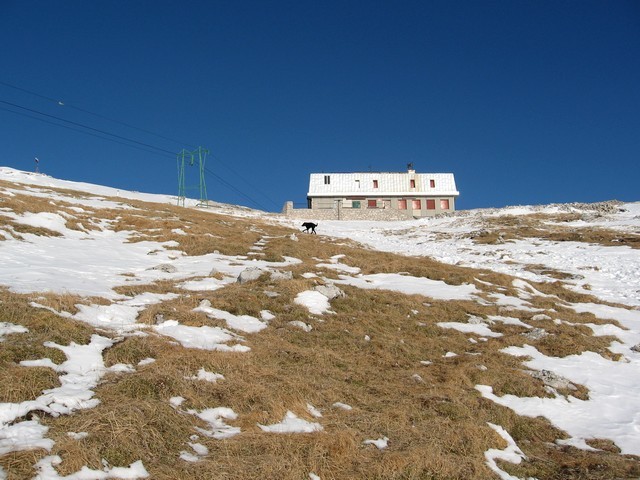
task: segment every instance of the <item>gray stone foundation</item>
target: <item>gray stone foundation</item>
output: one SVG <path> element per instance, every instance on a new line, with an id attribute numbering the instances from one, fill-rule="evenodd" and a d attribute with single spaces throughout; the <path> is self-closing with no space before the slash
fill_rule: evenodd
<path id="1" fill-rule="evenodd" d="M 381 208 L 364 208 L 360 209 L 348 208 L 343 208 L 339 204 L 333 208 L 311 209 L 298 209 L 293 207 L 293 202 L 287 201 L 284 206 L 282 213 L 288 218 L 306 221 L 329 220 L 363 220 L 384 221 L 407 220 L 415 218 L 411 214 L 409 210 L 397 210 Z"/>

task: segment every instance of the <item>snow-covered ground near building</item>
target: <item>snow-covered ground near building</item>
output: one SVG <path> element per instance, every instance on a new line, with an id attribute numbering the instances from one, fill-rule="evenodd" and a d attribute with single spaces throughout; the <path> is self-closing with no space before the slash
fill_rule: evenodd
<path id="1" fill-rule="evenodd" d="M 324 221 L 317 228 L 319 233 L 335 237 L 353 239 L 373 249 L 413 256 L 427 256 L 443 263 L 491 270 L 538 282 L 557 280 L 526 268 L 530 266 L 543 266 L 574 276 L 566 281 L 574 285 L 576 290 L 584 292 L 583 285 L 589 285 L 591 294 L 605 301 L 640 307 L 640 253 L 628 246 L 607 246 L 569 241 L 555 242 L 536 238 L 512 240 L 496 245 L 483 245 L 474 242 L 469 235 L 483 227 L 484 218 L 497 216 L 563 213 L 558 207 L 523 206 L 501 209 L 479 210 L 460 212 L 456 215 L 407 221 L 387 222 L 359 221 Z M 589 221 L 582 220 L 564 223 L 565 228 L 605 228 L 625 232 L 640 233 L 640 202 L 622 204 L 616 213 L 594 217 Z"/>
<path id="2" fill-rule="evenodd" d="M 590 326 L 595 335 L 613 335 L 616 339 L 609 349 L 620 356 L 616 361 L 591 352 L 560 359 L 543 355 L 531 346 L 504 349 L 507 354 L 527 357 L 526 366 L 534 370 L 549 370 L 590 390 L 588 401 L 558 395 L 553 398 L 521 398 L 510 395 L 496 396 L 490 386 L 476 385 L 478 393 L 525 416 L 544 416 L 572 437 L 566 442 L 579 448 L 591 448 L 584 442 L 592 437 L 610 439 L 626 454 L 640 455 L 640 348 L 633 348 L 640 344 L 640 250 L 624 246 L 609 246 L 569 241 L 557 242 L 532 238 L 514 240 L 494 245 L 477 244 L 469 236 L 489 216 L 558 213 L 558 207 L 516 207 L 504 209 L 470 211 L 447 217 L 398 222 L 323 221 L 318 228 L 318 234 L 355 240 L 371 248 L 411 256 L 426 256 L 445 263 L 492 270 L 521 278 L 513 282 L 519 297 L 493 294 L 495 304 L 533 312 L 526 300 L 543 295 L 527 281 L 546 282 L 556 279 L 526 267 L 538 264 L 573 276 L 564 281 L 578 291 L 586 291 L 602 301 L 620 304 L 616 306 L 584 303 L 568 305 L 576 311 L 588 311 L 610 324 Z M 216 253 L 193 257 L 170 249 L 170 242 L 128 242 L 134 232 L 114 231 L 108 221 L 101 221 L 91 232 L 67 228 L 67 216 L 53 212 L 17 214 L 0 205 L 0 218 L 60 233 L 57 237 L 23 234 L 26 240 L 17 240 L 10 229 L 0 229 L 0 286 L 19 293 L 55 292 L 106 298 L 110 305 L 83 305 L 75 315 L 62 311 L 57 313 L 124 336 L 149 327 L 189 348 L 246 352 L 245 334 L 259 335 L 274 315 L 264 313 L 261 319 L 236 315 L 201 304 L 199 312 L 227 322 L 227 328 L 186 326 L 168 318 L 152 327 L 136 324 L 137 315 L 148 306 L 171 297 L 147 293 L 131 297 L 115 293 L 114 288 L 123 285 L 144 285 L 157 280 L 181 280 L 208 276 L 213 268 L 220 275 L 182 283 L 186 295 L 190 290 L 213 290 L 235 282 L 241 272 L 250 267 L 274 271 L 297 263 L 293 257 L 272 263 L 247 256 L 229 256 Z M 59 373 L 61 387 L 45 392 L 35 401 L 0 404 L 0 454 L 32 448 L 52 449 L 53 441 L 46 437 L 47 429 L 36 420 L 21 420 L 22 415 L 35 410 L 65 414 L 96 405 L 93 389 L 106 372 L 101 352 L 111 344 L 109 339 L 97 335 L 88 346 L 50 344 L 67 355 L 67 361 L 57 366 L 49 359 L 27 362 L 23 366 L 45 366 Z M 56 179 L 0 167 L 0 180 L 27 185 L 20 193 L 66 201 L 78 210 L 130 209 L 127 198 L 158 203 L 175 203 L 175 197 L 122 191 L 111 188 Z M 318 263 L 317 268 L 338 271 L 341 284 L 368 289 L 375 288 L 442 299 L 481 301 L 475 285 L 451 285 L 402 273 L 365 275 L 341 261 L 339 255 Z M 626 203 L 613 213 L 563 225 L 572 228 L 604 228 L 637 234 L 640 230 L 640 203 Z M 239 429 L 225 424 L 237 415 L 226 407 L 187 412 L 211 423 L 211 430 L 201 432 L 215 439 L 242 434 Z M 510 317 L 494 317 L 487 323 L 440 322 L 441 329 L 455 329 L 491 341 L 501 335 L 491 330 L 491 322 L 516 323 L 529 329 L 536 327 Z M 281 423 L 258 426 L 265 432 L 323 432 L 321 413 L 313 423 L 299 418 L 294 412 L 288 412 Z M 85 468 L 72 478 L 145 478 L 149 475 L 141 462 L 98 472 Z M 487 451 L 487 465 L 503 478 L 510 478 L 496 466 L 495 458 L 519 462 L 523 454 L 500 425 L 491 427 L 510 444 L 505 451 Z M 330 299 L 316 291 L 301 291 L 295 300 L 315 315 L 331 315 Z M 216 203 L 215 213 L 257 217 L 297 228 L 299 224 L 271 214 Z M 57 479 L 58 456 L 43 458 L 36 467 L 41 479 Z M 22 326 L 0 322 L 0 343 L 27 330 Z M 196 442 L 180 457 L 192 463 L 209 452 Z M 49 187 L 88 192 L 95 196 L 82 198 L 50 191 Z M 363 443 L 384 449 L 394 438 L 363 439 Z M 202 370 L 196 379 L 216 382 L 224 376 Z M 19 191 L 0 185 L 0 196 L 13 196 Z M 136 366 L 119 365 L 119 372 L 135 371 Z M 181 400 L 175 397 L 170 404 L 179 409 Z M 308 332 L 312 327 L 301 322 L 300 328 Z M 348 405 L 338 402 L 338 408 L 349 409 Z M 0 479 L 7 477 L 0 468 Z M 35 308 L 50 308 L 34 303 Z M 157 269 L 158 264 L 172 267 Z"/>

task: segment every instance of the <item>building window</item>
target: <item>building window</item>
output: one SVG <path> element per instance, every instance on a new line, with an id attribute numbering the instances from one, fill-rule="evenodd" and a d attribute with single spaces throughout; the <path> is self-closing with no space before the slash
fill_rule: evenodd
<path id="1" fill-rule="evenodd" d="M 398 202 L 398 209 L 401 210 L 406 210 L 407 208 L 407 200 L 405 199 L 399 199 Z"/>
<path id="2" fill-rule="evenodd" d="M 421 210 L 421 200 L 417 199 L 413 199 L 412 202 L 412 206 L 413 210 Z"/>
<path id="3" fill-rule="evenodd" d="M 352 201 L 352 208 L 356 209 L 360 209 L 361 207 L 361 202 L 359 200 L 356 200 Z"/>
<path id="4" fill-rule="evenodd" d="M 435 181 L 434 179 L 430 179 L 430 188 L 435 188 Z"/>
<path id="5" fill-rule="evenodd" d="M 449 210 L 449 199 L 441 199 L 440 202 L 440 206 L 441 210 Z"/>
<path id="6" fill-rule="evenodd" d="M 415 180 L 416 179 L 411 179 L 410 182 L 410 188 L 414 188 L 416 187 Z"/>
<path id="7" fill-rule="evenodd" d="M 368 200 L 368 208 L 377 208 L 377 200 L 370 200 L 372 199 Z"/>
<path id="8" fill-rule="evenodd" d="M 426 203 L 427 210 L 435 210 L 435 200 L 433 199 L 428 199 L 427 198 Z"/>
<path id="9" fill-rule="evenodd" d="M 373 188 L 376 189 L 378 188 L 378 180 L 373 180 Z"/>
<path id="10" fill-rule="evenodd" d="M 325 185 L 329 185 L 330 183 L 330 175 L 325 175 L 324 178 L 324 183 Z"/>

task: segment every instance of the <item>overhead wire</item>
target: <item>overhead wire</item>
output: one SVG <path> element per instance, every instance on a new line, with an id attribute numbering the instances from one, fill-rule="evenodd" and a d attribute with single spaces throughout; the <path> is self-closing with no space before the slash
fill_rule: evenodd
<path id="1" fill-rule="evenodd" d="M 69 120 L 17 104 L 0 99 L 0 103 L 15 108 L 67 123 L 68 125 L 58 123 L 26 113 L 16 111 L 6 108 L 0 106 L 0 109 L 14 114 L 23 116 L 49 124 L 61 127 L 98 138 L 134 148 L 167 158 L 177 158 L 175 153 L 160 147 L 139 141 L 116 134 L 81 123 Z M 214 177 L 225 186 L 230 189 L 261 209 L 267 210 L 260 202 L 245 193 L 226 180 L 209 169 L 210 168 L 203 169 L 210 175 Z M 28 92 L 34 95 L 54 102 L 54 99 L 32 92 Z M 238 174 L 223 162 L 219 163 L 234 173 Z M 85 129 L 73 128 L 72 126 L 79 127 Z M 0 85 L 5 83 L 0 81 Z M 276 203 L 270 200 L 275 205 Z M 115 139 L 124 140 L 119 141 Z M 20 90 L 24 89 L 16 88 Z"/>
<path id="2" fill-rule="evenodd" d="M 244 177 L 224 161 L 220 161 L 216 163 L 222 166 L 242 180 L 248 185 L 255 191 L 261 195 L 273 205 L 277 207 L 279 206 L 278 203 L 271 198 L 265 193 L 260 189 L 251 183 Z M 221 160 L 219 156 L 215 154 L 214 158 Z"/>
<path id="3" fill-rule="evenodd" d="M 0 84 L 5 86 L 40 98 L 56 104 L 57 105 L 73 109 L 117 124 L 149 134 L 175 143 L 181 145 L 185 145 L 195 149 L 195 146 L 187 142 L 185 142 L 154 132 L 150 130 L 135 126 L 119 120 L 111 118 L 95 112 L 75 106 L 59 99 L 55 99 L 27 89 L 10 84 L 1 80 L 0 79 Z"/>
<path id="4" fill-rule="evenodd" d="M 133 143 L 167 153 L 171 154 L 174 153 L 166 149 L 125 137 L 83 124 L 69 120 L 53 115 L 42 112 L 23 106 L 9 102 L 0 99 L 0 103 L 34 113 L 61 121 L 73 125 L 77 126 L 106 135 Z"/>
<path id="5" fill-rule="evenodd" d="M 1 110 L 36 120 L 41 122 L 60 127 L 70 130 L 88 135 L 108 141 L 140 150 L 149 153 L 167 158 L 174 158 L 175 156 L 170 157 L 166 154 L 144 148 L 117 140 L 112 138 L 106 137 L 90 132 L 71 127 L 71 126 L 51 121 L 22 112 L 18 112 L 4 107 L 0 107 Z"/>
<path id="6" fill-rule="evenodd" d="M 234 191 L 240 195 L 244 198 L 248 200 L 259 208 L 265 210 L 267 210 L 262 204 L 246 194 L 224 179 L 206 167 L 203 169 L 212 176 L 218 179 L 221 183 Z"/>

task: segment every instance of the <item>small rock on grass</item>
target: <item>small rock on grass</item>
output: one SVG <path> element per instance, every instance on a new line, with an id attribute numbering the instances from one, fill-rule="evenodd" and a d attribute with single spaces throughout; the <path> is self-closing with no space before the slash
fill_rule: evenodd
<path id="1" fill-rule="evenodd" d="M 562 389 L 577 390 L 577 387 L 574 385 L 567 379 L 549 370 L 542 370 L 538 371 L 531 371 L 527 372 L 533 377 L 543 381 L 544 384 L 550 387 L 557 389 Z"/>
<path id="2" fill-rule="evenodd" d="M 344 292 L 333 284 L 328 284 L 324 285 L 318 285 L 312 288 L 316 291 L 320 293 L 326 297 L 330 300 L 340 297 L 344 297 L 346 296 Z"/>
<path id="3" fill-rule="evenodd" d="M 248 267 L 240 273 L 237 279 L 237 283 L 243 284 L 247 282 L 259 279 L 265 271 L 263 269 L 256 267 Z"/>

